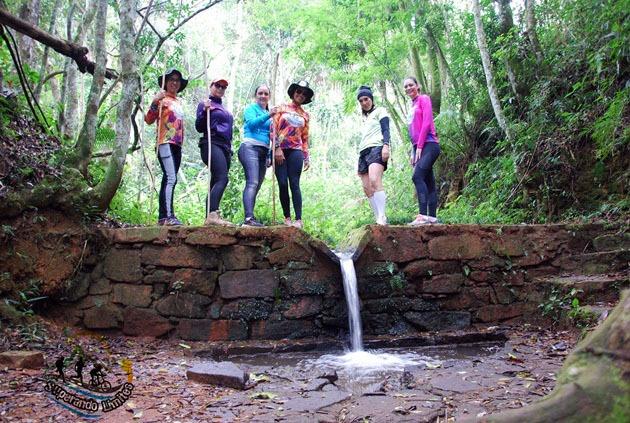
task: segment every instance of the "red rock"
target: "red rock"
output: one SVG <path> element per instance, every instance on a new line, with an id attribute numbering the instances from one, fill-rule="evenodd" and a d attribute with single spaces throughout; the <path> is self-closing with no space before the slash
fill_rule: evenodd
<path id="1" fill-rule="evenodd" d="M 231 362 L 207 362 L 205 363 L 197 363 L 191 368 L 187 370 L 186 375 L 188 379 L 202 383 L 239 389 L 244 389 L 249 378 L 249 374 L 241 369 Z"/>
<path id="2" fill-rule="evenodd" d="M 273 270 L 262 269 L 264 270 L 230 271 L 225 273 L 219 277 L 219 282 L 221 297 L 225 299 L 252 297 L 274 297 L 278 286 L 278 280 Z"/>
<path id="3" fill-rule="evenodd" d="M 162 242 L 168 238 L 169 228 L 165 227 L 154 226 L 154 227 L 129 228 L 109 229 L 102 229 L 105 236 L 115 243 L 121 244 L 138 243 L 147 243 L 155 241 Z"/>
<path id="4" fill-rule="evenodd" d="M 105 304 L 103 305 L 94 307 L 85 311 L 83 322 L 86 328 L 91 329 L 111 329 L 119 327 L 119 323 L 122 319 L 122 314 L 119 308 L 112 304 Z"/>
<path id="5" fill-rule="evenodd" d="M 219 246 L 232 245 L 237 243 L 236 233 L 236 229 L 232 228 L 206 227 L 202 228 L 195 228 L 186 238 L 185 243 L 193 245 L 198 245 Z"/>
<path id="6" fill-rule="evenodd" d="M 111 301 L 115 303 L 119 303 L 127 306 L 146 307 L 150 305 L 152 300 L 151 296 L 153 287 L 149 285 L 113 284 L 113 291 Z"/>
<path id="7" fill-rule="evenodd" d="M 464 233 L 456 236 L 450 235 L 431 239 L 428 243 L 429 255 L 432 259 L 443 260 L 470 259 L 475 259 L 480 258 L 487 254 L 486 246 L 482 241 L 480 237 L 474 234 L 468 233 Z"/>
<path id="8" fill-rule="evenodd" d="M 159 315 L 153 309 L 143 309 L 132 307 L 128 307 L 123 310 L 123 333 L 132 336 L 138 336 L 159 337 L 168 333 L 173 327 L 169 320 Z"/>
<path id="9" fill-rule="evenodd" d="M 307 262 L 311 260 L 313 256 L 312 252 L 308 251 L 302 246 L 296 243 L 292 243 L 282 248 L 278 249 L 267 254 L 267 259 L 271 265 L 284 265 L 290 261 L 302 261 Z"/>
<path id="10" fill-rule="evenodd" d="M 465 278 L 462 274 L 446 274 L 444 275 L 438 275 L 423 281 L 422 288 L 422 293 L 441 294 L 458 293 L 463 285 Z"/>
<path id="11" fill-rule="evenodd" d="M 168 295 L 157 301 L 154 306 L 160 315 L 190 318 L 206 318 L 208 305 L 212 302 L 210 298 L 196 294 L 194 294 L 183 292 L 178 292 L 170 295 Z"/>
<path id="12" fill-rule="evenodd" d="M 210 251 L 185 245 L 175 246 L 162 246 L 146 245 L 142 248 L 141 259 L 142 263 L 151 265 L 169 267 L 177 267 L 200 268 L 208 269 L 217 267 L 218 261 L 214 253 Z"/>
<path id="13" fill-rule="evenodd" d="M 238 245 L 226 247 L 221 254 L 226 270 L 243 270 L 252 269 L 254 261 L 258 255 L 258 249 L 253 247 Z"/>
<path id="14" fill-rule="evenodd" d="M 7 351 L 0 353 L 0 366 L 15 369 L 27 368 L 28 369 L 39 369 L 45 367 L 44 357 L 42 352 L 36 351 L 17 350 L 13 351 Z"/>
<path id="15" fill-rule="evenodd" d="M 312 321 L 302 320 L 265 320 L 263 321 L 256 321 L 251 323 L 251 339 L 291 339 L 307 337 L 316 337 L 318 334 Z"/>
<path id="16" fill-rule="evenodd" d="M 199 319 L 181 319 L 178 324 L 176 332 L 177 337 L 184 340 L 197 341 L 230 341 L 247 339 L 247 325 L 243 321 L 237 320 L 221 320 Z"/>
<path id="17" fill-rule="evenodd" d="M 139 250 L 121 249 L 114 248 L 109 250 L 105 258 L 103 270 L 106 277 L 109 279 L 121 282 L 139 282 L 143 277 Z"/>
<path id="18" fill-rule="evenodd" d="M 370 227 L 372 238 L 368 245 L 371 246 L 374 252 L 374 260 L 383 261 L 405 262 L 419 259 L 427 257 L 428 253 L 426 244 L 423 240 L 422 236 L 423 232 L 404 227 L 387 227 L 374 225 Z"/>
<path id="19" fill-rule="evenodd" d="M 475 312 L 475 320 L 487 323 L 492 323 L 513 318 L 515 317 L 522 316 L 527 310 L 525 303 L 515 303 L 508 305 L 503 305 L 499 304 L 482 307 Z"/>
<path id="20" fill-rule="evenodd" d="M 197 293 L 206 296 L 210 297 L 214 292 L 219 273 L 214 271 L 205 271 L 193 269 L 182 268 L 175 271 L 170 278 L 171 288 L 175 282 L 179 282 L 184 283 L 180 290 L 183 292 Z"/>
<path id="21" fill-rule="evenodd" d="M 417 260 L 408 264 L 403 270 L 408 279 L 413 279 L 418 277 L 425 278 L 445 273 L 456 273 L 461 271 L 461 263 L 457 261 L 445 261 L 423 260 Z"/>
<path id="22" fill-rule="evenodd" d="M 292 304 L 290 306 L 283 314 L 284 317 L 290 319 L 297 319 L 309 316 L 317 315 L 322 309 L 322 300 L 320 296 L 309 296 L 307 297 L 302 297 Z"/>

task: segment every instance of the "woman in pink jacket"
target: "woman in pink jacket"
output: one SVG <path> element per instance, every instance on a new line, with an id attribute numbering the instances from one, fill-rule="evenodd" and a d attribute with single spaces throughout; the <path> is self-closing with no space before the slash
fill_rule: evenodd
<path id="1" fill-rule="evenodd" d="M 441 152 L 433 118 L 431 100 L 428 95 L 420 94 L 417 80 L 413 77 L 407 77 L 403 83 L 404 90 L 413 102 L 408 121 L 409 134 L 412 142 L 412 148 L 411 164 L 414 168 L 412 179 L 415 185 L 419 206 L 419 213 L 409 225 L 416 226 L 426 224 L 437 223 L 436 212 L 438 199 L 433 169 L 433 165 Z"/>

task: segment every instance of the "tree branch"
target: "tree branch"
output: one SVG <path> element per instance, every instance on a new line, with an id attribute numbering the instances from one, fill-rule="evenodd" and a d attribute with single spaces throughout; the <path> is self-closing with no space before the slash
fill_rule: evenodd
<path id="1" fill-rule="evenodd" d="M 12 15 L 5 9 L 0 7 L 0 24 L 6 25 L 23 34 L 39 42 L 52 48 L 59 53 L 74 60 L 82 73 L 89 72 L 87 73 L 94 74 L 95 63 L 87 59 L 88 48 L 78 45 L 72 42 L 55 37 L 35 26 Z M 105 78 L 112 79 L 118 78 L 115 70 L 111 69 L 107 69 Z"/>

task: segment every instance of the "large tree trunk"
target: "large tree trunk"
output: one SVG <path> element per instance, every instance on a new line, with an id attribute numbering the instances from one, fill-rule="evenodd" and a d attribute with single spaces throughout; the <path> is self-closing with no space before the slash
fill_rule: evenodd
<path id="1" fill-rule="evenodd" d="M 96 64 L 82 128 L 78 137 L 74 159 L 72 164 L 87 178 L 88 174 L 88 166 L 91 158 L 93 143 L 96 135 L 98 108 L 105 77 L 107 54 L 105 43 L 105 38 L 107 15 L 107 0 L 98 0 L 96 16 L 95 30 L 94 34 L 95 38 L 95 45 L 94 52 Z"/>
<path id="2" fill-rule="evenodd" d="M 525 0 L 525 17 L 526 33 L 531 45 L 531 49 L 532 49 L 535 55 L 537 64 L 541 65 L 544 60 L 544 55 L 537 36 L 536 25 L 536 20 L 534 10 L 534 0 Z"/>
<path id="3" fill-rule="evenodd" d="M 96 187 L 98 209 L 103 211 L 107 209 L 119 186 L 122 176 L 130 139 L 131 117 L 134 97 L 138 94 L 139 86 L 139 77 L 137 67 L 137 61 L 134 43 L 135 39 L 134 21 L 136 13 L 137 0 L 127 0 L 119 3 L 120 34 L 120 61 L 121 99 L 117 109 L 116 136 L 116 142 L 104 180 Z"/>
<path id="4" fill-rule="evenodd" d="M 34 69 L 35 65 L 35 48 L 34 41 L 31 37 L 18 33 L 16 38 L 17 40 L 20 56 L 22 63 L 25 64 Z M 35 26 L 38 25 L 40 13 L 40 0 L 28 0 L 23 2 L 22 6 L 20 9 L 19 17 L 23 20 Z"/>
<path id="5" fill-rule="evenodd" d="M 477 42 L 481 57 L 487 83 L 487 87 L 494 113 L 499 126 L 505 134 L 508 140 L 512 139 L 511 133 L 509 128 L 500 103 L 497 90 L 494 79 L 494 74 L 481 17 L 481 13 L 479 0 L 472 0 L 472 4 L 476 29 Z"/>
<path id="6" fill-rule="evenodd" d="M 622 295 L 622 299 L 607 319 L 593 332 L 577 345 L 575 349 L 567 358 L 557 378 L 558 384 L 552 393 L 540 401 L 520 409 L 511 410 L 485 417 L 481 421 L 506 423 L 585 422 L 616 422 L 627 421 L 630 398 L 630 384 L 629 380 L 630 360 L 630 291 L 626 290 Z"/>
<path id="7" fill-rule="evenodd" d="M 498 11 L 500 20 L 500 34 L 506 36 L 514 29 L 512 10 L 510 4 L 510 0 L 494 0 L 498 7 Z M 517 69 L 518 65 L 514 58 L 508 55 L 506 55 L 503 60 L 511 90 L 517 101 L 520 103 L 522 99 L 520 88 L 518 84 L 517 73 L 518 75 Z M 509 42 L 509 38 L 503 42 Z"/>
<path id="8" fill-rule="evenodd" d="M 430 78 L 429 91 L 430 96 L 433 110 L 436 114 L 440 114 L 441 103 L 442 99 L 441 94 L 442 94 L 441 85 L 440 81 L 441 81 L 437 57 L 435 49 L 434 49 L 429 46 L 427 57 L 428 59 L 428 66 Z"/>
<path id="9" fill-rule="evenodd" d="M 78 70 L 70 61 L 66 70 L 67 85 L 66 90 L 65 117 L 65 130 L 63 134 L 67 139 L 75 139 L 79 123 L 79 117 L 80 113 L 79 106 L 79 94 L 81 91 L 78 86 L 83 82 L 78 80 Z M 96 13 L 97 5 L 97 0 L 91 0 L 81 23 L 78 28 L 74 38 L 74 42 L 79 45 L 83 45 L 85 43 L 87 31 L 93 20 Z"/>
<path id="10" fill-rule="evenodd" d="M 39 100 L 47 72 L 49 52 L 50 48 L 47 46 L 45 46 L 40 66 L 40 77 L 34 93 L 35 98 L 38 102 Z M 50 22 L 49 24 L 48 33 L 53 37 L 57 18 L 61 5 L 61 0 L 55 0 Z"/>

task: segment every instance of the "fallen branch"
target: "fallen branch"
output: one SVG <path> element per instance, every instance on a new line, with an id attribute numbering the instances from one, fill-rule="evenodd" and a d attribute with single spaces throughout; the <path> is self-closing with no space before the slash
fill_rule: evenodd
<path id="1" fill-rule="evenodd" d="M 23 20 L 10 14 L 5 8 L 0 7 L 0 24 L 5 25 L 53 49 L 59 53 L 74 60 L 82 73 L 89 72 L 87 73 L 94 74 L 95 63 L 87 58 L 88 48 L 63 39 L 58 38 Z M 105 77 L 109 79 L 116 79 L 118 76 L 115 70 L 107 68 Z"/>

